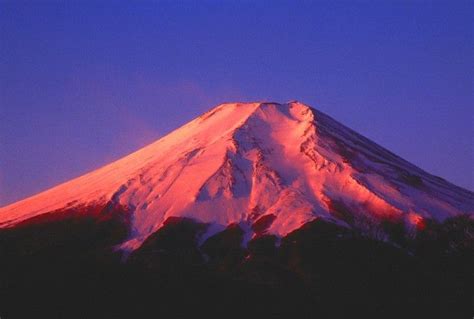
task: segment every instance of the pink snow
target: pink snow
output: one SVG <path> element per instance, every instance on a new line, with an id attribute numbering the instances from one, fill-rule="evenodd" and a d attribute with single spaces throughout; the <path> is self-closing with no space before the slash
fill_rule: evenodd
<path id="1" fill-rule="evenodd" d="M 312 220 L 319 218 L 335 220 L 327 203 L 332 200 L 340 201 L 355 209 L 374 215 L 407 215 L 409 221 L 416 224 L 425 217 L 440 220 L 463 213 L 473 213 L 474 193 L 457 187 L 427 173 L 376 145 L 322 113 L 298 102 L 291 102 L 286 104 L 268 103 L 230 103 L 220 105 L 142 149 L 97 170 L 36 195 L 0 209 L 0 227 L 9 227 L 32 217 L 66 207 L 104 203 L 112 201 L 130 209 L 132 214 L 132 235 L 121 247 L 126 250 L 137 249 L 148 236 L 160 228 L 168 217 L 188 217 L 200 222 L 210 223 L 216 231 L 234 223 L 244 225 L 251 231 L 251 225 L 261 216 L 272 215 L 276 216 L 266 232 L 282 237 Z M 422 181 L 421 185 L 407 182 L 410 178 L 416 182 Z"/>

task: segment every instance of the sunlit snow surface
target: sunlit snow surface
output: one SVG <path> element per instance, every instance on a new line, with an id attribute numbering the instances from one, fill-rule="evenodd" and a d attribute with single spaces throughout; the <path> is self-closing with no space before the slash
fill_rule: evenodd
<path id="1" fill-rule="evenodd" d="M 316 218 L 323 218 L 344 224 L 332 215 L 330 205 L 332 201 L 342 202 L 353 210 L 367 214 L 404 216 L 407 222 L 416 224 L 425 217 L 440 220 L 462 213 L 474 213 L 474 194 L 425 172 L 342 125 L 326 115 L 296 101 L 286 104 L 266 103 L 233 103 L 220 105 L 141 150 L 90 173 L 39 194 L 0 209 L 0 227 L 8 227 L 32 217 L 59 209 L 83 205 L 104 204 L 111 201 L 128 208 L 132 213 L 132 237 L 121 246 L 127 250 L 137 249 L 148 236 L 160 228 L 169 216 L 186 217 L 210 224 L 209 232 L 218 232 L 230 224 L 237 223 L 250 230 L 250 225 L 263 216 L 272 214 L 276 217 L 268 228 L 267 233 L 283 236 Z"/>

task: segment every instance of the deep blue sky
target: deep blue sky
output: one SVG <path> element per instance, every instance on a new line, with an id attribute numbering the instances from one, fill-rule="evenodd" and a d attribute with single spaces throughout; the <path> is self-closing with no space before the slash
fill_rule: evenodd
<path id="1" fill-rule="evenodd" d="M 424 169 L 467 188 L 474 189 L 473 169 L 473 69 L 473 2 L 446 1 L 439 2 L 407 1 L 322 2 L 230 1 L 202 2 L 144 2 L 140 4 L 80 1 L 73 4 L 7 1 L 0 1 L 0 206 L 12 202 L 94 169 L 145 145 L 217 104 L 226 101 L 270 100 L 280 102 L 296 99 L 314 106 Z"/>

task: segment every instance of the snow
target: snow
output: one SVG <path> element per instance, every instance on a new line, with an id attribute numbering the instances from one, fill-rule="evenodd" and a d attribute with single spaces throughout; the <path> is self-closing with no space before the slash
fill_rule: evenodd
<path id="1" fill-rule="evenodd" d="M 463 213 L 474 213 L 474 194 L 431 175 L 414 166 L 318 111 L 296 101 L 285 104 L 269 103 L 230 103 L 220 105 L 146 147 L 104 167 L 39 194 L 0 209 L 0 227 L 9 227 L 34 216 L 71 206 L 114 201 L 132 210 L 132 235 L 121 247 L 126 250 L 137 249 L 148 236 L 160 228 L 168 217 L 188 217 L 197 221 L 211 224 L 206 237 L 222 230 L 230 224 L 239 224 L 251 233 L 251 225 L 262 216 L 272 214 L 277 216 L 266 232 L 282 237 L 315 218 L 334 219 L 328 206 L 330 200 L 341 201 L 367 214 L 380 215 L 405 215 L 411 223 L 418 224 L 424 217 L 440 220 Z"/>

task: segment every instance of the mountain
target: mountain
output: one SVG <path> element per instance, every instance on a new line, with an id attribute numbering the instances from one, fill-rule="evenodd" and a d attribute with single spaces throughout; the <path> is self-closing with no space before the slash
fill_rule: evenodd
<path id="1" fill-rule="evenodd" d="M 409 225 L 421 225 L 425 218 L 441 221 L 449 217 L 474 212 L 474 194 L 427 173 L 344 126 L 323 113 L 301 103 L 291 102 L 286 104 L 268 103 L 231 103 L 218 106 L 148 146 L 109 165 L 34 196 L 0 209 L 0 227 L 9 227 L 33 217 L 58 210 L 83 206 L 98 206 L 111 203 L 125 208 L 131 215 L 131 237 L 120 246 L 128 250 L 137 249 L 147 237 L 162 227 L 168 217 L 184 217 L 211 224 L 207 237 L 236 223 L 247 229 L 249 237 L 254 236 L 253 226 L 259 223 L 265 226 L 261 231 L 283 237 L 310 221 L 320 218 L 344 225 L 348 223 L 336 211 L 342 207 L 349 207 L 353 212 L 373 218 L 401 218 Z"/>
<path id="2" fill-rule="evenodd" d="M 62 318 L 227 317 L 255 316 L 264 318 L 367 317 L 399 318 L 408 314 L 420 317 L 468 317 L 472 315 L 472 270 L 474 266 L 474 194 L 426 172 L 339 123 L 327 115 L 299 102 L 283 103 L 229 103 L 218 106 L 153 143 L 111 164 L 36 195 L 0 209 L 0 315 L 2 319 L 39 317 Z"/>

